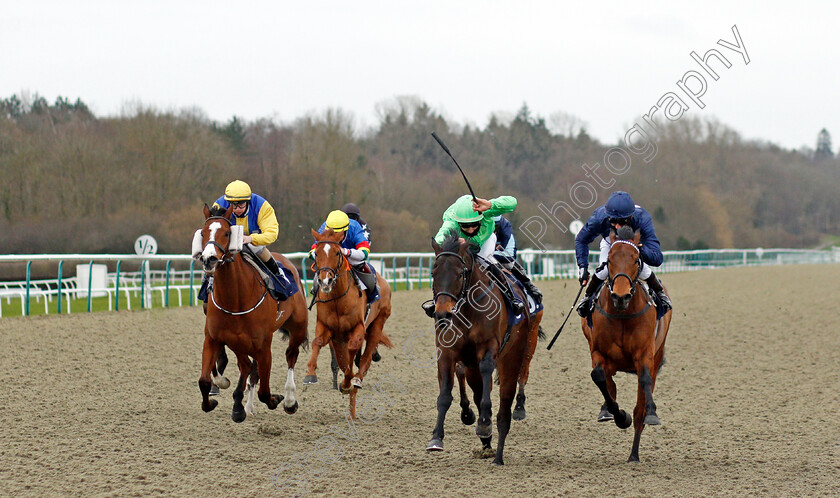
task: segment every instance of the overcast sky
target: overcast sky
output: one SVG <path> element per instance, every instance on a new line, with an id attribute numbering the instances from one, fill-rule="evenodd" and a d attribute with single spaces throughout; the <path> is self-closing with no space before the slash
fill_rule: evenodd
<path id="1" fill-rule="evenodd" d="M 825 126 L 840 142 L 840 49 L 838 42 L 840 2 L 665 2 L 455 1 L 223 1 L 0 1 L 0 98 L 27 91 L 54 101 L 57 96 L 83 99 L 98 116 L 118 115 L 127 103 L 138 101 L 160 109 L 201 108 L 211 119 L 225 121 L 234 115 L 250 120 L 266 117 L 284 122 L 334 106 L 353 112 L 360 128 L 377 124 L 375 104 L 400 96 L 417 96 L 452 121 L 484 127 L 493 112 L 513 113 L 526 102 L 535 114 L 547 118 L 560 110 L 586 121 L 591 135 L 612 144 L 667 92 L 677 92 L 690 107 L 688 115 L 716 117 L 748 139 L 762 139 L 789 148 L 815 145 L 817 133 Z M 676 82 L 691 70 L 703 73 L 708 84 L 701 109 L 682 93 Z M 701 56 L 715 47 L 732 65 L 710 62 L 720 77 L 716 82 L 689 56 L 693 50 Z M 716 43 L 721 39 L 735 44 L 732 26 L 736 25 L 750 60 Z"/>

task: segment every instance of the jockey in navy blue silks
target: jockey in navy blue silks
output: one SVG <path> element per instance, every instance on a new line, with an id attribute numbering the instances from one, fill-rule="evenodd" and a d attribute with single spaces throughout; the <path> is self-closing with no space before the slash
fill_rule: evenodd
<path id="1" fill-rule="evenodd" d="M 494 217 L 496 239 L 494 257 L 499 263 L 507 269 L 521 282 L 528 292 L 533 297 L 537 304 L 541 303 L 542 294 L 529 278 L 525 269 L 518 262 L 516 258 L 517 251 L 516 240 L 513 234 L 513 229 L 511 223 L 501 215 Z"/>
<path id="2" fill-rule="evenodd" d="M 663 259 L 659 241 L 656 236 L 652 218 L 646 210 L 635 204 L 628 192 L 618 191 L 612 194 L 605 205 L 597 208 L 576 237 L 575 242 L 576 260 L 579 270 L 579 280 L 582 285 L 586 283 L 590 275 L 588 269 L 589 244 L 601 235 L 599 266 L 588 286 L 577 308 L 578 313 L 583 317 L 588 316 L 592 308 L 592 299 L 599 287 L 608 278 L 608 269 L 606 265 L 611 244 L 609 240 L 610 230 L 626 225 L 640 232 L 640 251 L 642 263 L 638 278 L 644 280 L 659 299 L 665 311 L 671 308 L 671 303 L 660 282 L 650 268 L 662 265 Z"/>

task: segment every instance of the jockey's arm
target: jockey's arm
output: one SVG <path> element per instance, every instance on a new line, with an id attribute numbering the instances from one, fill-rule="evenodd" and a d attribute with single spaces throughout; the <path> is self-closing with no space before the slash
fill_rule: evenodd
<path id="1" fill-rule="evenodd" d="M 442 244 L 450 232 L 454 232 L 459 233 L 459 228 L 458 223 L 452 220 L 445 219 L 442 224 L 437 234 L 435 235 L 434 239 L 438 244 Z"/>
<path id="2" fill-rule="evenodd" d="M 663 261 L 663 255 L 661 250 L 660 243 L 655 233 L 652 219 L 646 211 L 639 217 L 640 243 L 640 252 L 644 262 L 653 267 L 657 267 L 661 265 Z"/>
<path id="3" fill-rule="evenodd" d="M 490 200 L 491 207 L 482 214 L 486 216 L 494 217 L 505 213 L 512 212 L 516 209 L 518 203 L 516 198 L 512 196 L 500 196 Z"/>
<path id="4" fill-rule="evenodd" d="M 600 220 L 593 214 L 575 237 L 575 251 L 577 267 L 588 267 L 589 246 L 600 234 L 599 228 Z"/>
<path id="5" fill-rule="evenodd" d="M 279 224 L 276 217 L 275 211 L 268 201 L 265 201 L 262 206 L 258 215 L 257 222 L 260 229 L 261 233 L 257 234 L 251 234 L 251 243 L 260 246 L 266 246 L 274 242 L 278 238 L 279 230 Z"/>

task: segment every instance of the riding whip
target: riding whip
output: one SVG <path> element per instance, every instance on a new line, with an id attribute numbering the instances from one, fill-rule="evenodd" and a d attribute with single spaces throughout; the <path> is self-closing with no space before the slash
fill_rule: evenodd
<path id="1" fill-rule="evenodd" d="M 566 316 L 562 324 L 547 347 L 547 350 L 550 350 L 554 343 L 557 339 L 562 331 L 570 316 L 580 295 L 586 285 L 581 284 L 580 289 L 574 301 L 572 306 Z"/>
<path id="2" fill-rule="evenodd" d="M 452 154 L 449 149 L 444 143 L 436 134 L 435 132 L 432 132 L 431 135 L 449 156 L 457 166 L 463 177 L 474 200 L 478 200 L 464 172 L 457 161 Z"/>

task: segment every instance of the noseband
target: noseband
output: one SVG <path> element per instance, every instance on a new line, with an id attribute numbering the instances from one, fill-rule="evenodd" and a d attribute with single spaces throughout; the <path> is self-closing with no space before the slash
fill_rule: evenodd
<path id="1" fill-rule="evenodd" d="M 223 265 L 221 264 L 232 262 L 234 258 L 234 254 L 229 251 L 229 242 L 227 249 L 213 239 L 207 242 L 204 246 L 212 245 L 219 249 L 218 250 L 222 252 L 222 257 L 219 261 L 218 266 Z M 230 220 L 222 216 L 212 216 L 205 221 L 205 226 L 208 221 L 215 220 L 224 220 L 228 225 L 229 229 L 231 225 Z M 215 268 L 209 272 L 205 269 L 204 270 L 205 273 L 209 273 L 211 274 L 215 272 Z"/>
<path id="2" fill-rule="evenodd" d="M 620 272 L 613 275 L 608 275 L 607 280 L 607 286 L 610 292 L 613 293 L 613 287 L 615 282 L 619 277 L 623 277 L 627 278 L 631 286 L 630 293 L 631 299 L 634 295 L 639 282 L 638 278 L 641 271 L 641 258 L 639 248 L 632 242 L 620 239 L 614 241 L 613 244 L 617 243 L 621 243 L 629 245 L 635 249 L 638 255 L 635 262 L 637 269 L 635 277 L 631 278 L 627 273 Z M 609 259 L 606 265 L 609 266 Z"/>
<path id="3" fill-rule="evenodd" d="M 460 290 L 457 296 L 451 293 L 444 291 L 434 293 L 433 302 L 437 302 L 438 297 L 443 296 L 447 296 L 458 302 L 467 297 L 468 285 L 472 270 L 472 265 L 468 266 L 464 259 L 460 254 L 453 252 L 446 251 L 437 254 L 435 258 L 436 260 L 443 256 L 452 256 L 457 257 L 460 262 L 464 265 L 460 271 L 460 275 L 463 279 Z M 474 258 L 471 262 L 474 263 Z"/>

